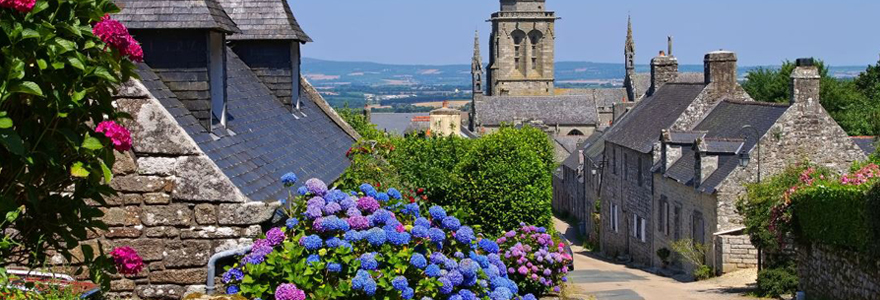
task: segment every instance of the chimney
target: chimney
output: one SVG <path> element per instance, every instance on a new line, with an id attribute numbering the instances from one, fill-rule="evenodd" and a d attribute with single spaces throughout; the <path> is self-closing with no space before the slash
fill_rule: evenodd
<path id="1" fill-rule="evenodd" d="M 660 51 L 659 55 L 651 60 L 651 86 L 648 92 L 648 96 L 652 95 L 663 85 L 674 80 L 678 75 L 678 62 L 676 58 L 667 55 L 662 51 Z"/>
<path id="2" fill-rule="evenodd" d="M 716 91 L 723 93 L 729 93 L 734 91 L 737 85 L 737 57 L 735 52 L 720 50 L 707 53 L 704 59 L 704 68 L 705 84 L 713 83 Z"/>
<path id="3" fill-rule="evenodd" d="M 667 39 L 667 43 L 668 43 L 667 47 L 668 47 L 667 51 L 667 55 L 671 57 L 673 57 L 673 38 L 672 36 L 668 36 Z"/>
<path id="4" fill-rule="evenodd" d="M 699 189 L 703 182 L 713 173 L 717 170 L 719 157 L 716 155 L 709 155 L 706 142 L 703 138 L 698 138 L 693 146 L 694 154 L 694 175 L 693 184 L 695 189 Z"/>
<path id="5" fill-rule="evenodd" d="M 671 145 L 672 139 L 671 134 L 668 129 L 663 129 L 665 130 L 661 130 L 661 141 L 660 170 L 661 174 L 666 172 L 671 165 L 681 156 L 681 147 Z"/>
<path id="6" fill-rule="evenodd" d="M 818 69 L 814 64 L 814 60 L 811 58 L 802 58 L 796 60 L 796 68 L 792 71 L 791 78 L 792 97 L 790 101 L 792 105 L 802 103 L 809 105 L 818 104 L 820 99 L 820 77 Z"/>

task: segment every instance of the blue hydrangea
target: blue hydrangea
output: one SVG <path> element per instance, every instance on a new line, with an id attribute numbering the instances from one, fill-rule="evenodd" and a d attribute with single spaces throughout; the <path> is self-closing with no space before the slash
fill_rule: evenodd
<path id="1" fill-rule="evenodd" d="M 388 194 L 386 193 L 380 193 L 382 192 L 378 193 L 377 194 L 375 198 L 377 198 L 375 199 L 381 202 L 386 202 L 390 200 L 390 198 Z"/>
<path id="2" fill-rule="evenodd" d="M 286 220 L 285 224 L 288 229 L 292 229 L 298 225 L 299 224 L 299 220 L 297 218 L 293 217 Z"/>
<path id="3" fill-rule="evenodd" d="M 490 279 L 495 279 L 493 278 L 498 277 L 502 274 L 501 273 L 498 267 L 494 265 L 489 265 L 489 267 L 483 269 L 486 274 Z"/>
<path id="4" fill-rule="evenodd" d="M 460 251 L 456 251 L 453 255 L 455 258 L 462 259 L 464 258 L 464 254 Z"/>
<path id="5" fill-rule="evenodd" d="M 392 279 L 391 283 L 393 288 L 399 291 L 405 291 L 408 287 L 409 289 L 409 284 L 405 276 L 397 276 Z"/>
<path id="6" fill-rule="evenodd" d="M 399 246 L 405 245 L 409 244 L 411 237 L 409 233 L 403 232 L 396 232 L 392 231 L 392 232 L 387 233 L 388 240 L 391 244 Z"/>
<path id="7" fill-rule="evenodd" d="M 448 272 L 446 276 L 454 286 L 458 286 L 462 284 L 464 281 L 464 276 L 457 270 L 452 270 Z"/>
<path id="8" fill-rule="evenodd" d="M 387 224 L 390 220 L 394 218 L 393 214 L 387 210 L 383 209 L 379 209 L 374 212 L 371 216 L 373 222 L 378 225 L 382 225 Z"/>
<path id="9" fill-rule="evenodd" d="M 425 296 L 426 297 L 424 297 L 420 300 L 433 300 L 433 298 Z"/>
<path id="10" fill-rule="evenodd" d="M 231 285 L 227 287 L 226 292 L 228 295 L 232 295 L 237 294 L 240 292 L 240 288 L 236 285 Z"/>
<path id="11" fill-rule="evenodd" d="M 546 228 L 544 227 L 538 227 L 537 230 L 538 233 L 544 233 L 546 232 Z"/>
<path id="12" fill-rule="evenodd" d="M 323 245 L 323 241 L 320 236 L 316 235 L 309 235 L 311 236 L 306 236 L 301 239 L 301 244 L 308 250 L 316 250 L 320 249 Z"/>
<path id="13" fill-rule="evenodd" d="M 446 237 L 446 233 L 441 230 L 442 229 L 436 228 L 431 228 L 428 233 L 430 240 L 436 243 L 443 243 Z"/>
<path id="14" fill-rule="evenodd" d="M 462 300 L 475 300 L 477 299 L 475 294 L 472 291 L 465 289 L 459 291 L 459 295 L 461 296 Z"/>
<path id="15" fill-rule="evenodd" d="M 304 186 L 302 186 L 297 189 L 297 193 L 301 196 L 304 196 L 308 194 L 308 188 Z"/>
<path id="16" fill-rule="evenodd" d="M 454 287 L 451 281 L 446 277 L 442 277 L 438 280 L 442 285 L 439 289 L 439 291 L 443 294 L 448 294 L 452 293 Z M 510 299 L 506 299 L 504 300 L 508 300 Z"/>
<path id="17" fill-rule="evenodd" d="M 480 266 L 482 268 L 488 268 L 490 265 L 488 257 L 484 255 L 480 255 L 472 251 L 469 256 L 472 260 L 476 261 Z"/>
<path id="18" fill-rule="evenodd" d="M 355 207 L 350 207 L 352 208 L 348 208 L 346 212 L 346 215 L 351 218 L 351 217 L 362 216 L 362 212 L 358 209 Z"/>
<path id="19" fill-rule="evenodd" d="M 363 232 L 358 231 L 354 230 L 349 230 L 344 234 L 344 238 L 347 242 L 354 243 L 360 241 L 364 238 L 364 236 Z"/>
<path id="20" fill-rule="evenodd" d="M 477 273 L 480 268 L 480 267 L 476 262 L 471 259 L 463 259 L 459 264 L 459 272 L 466 277 L 472 277 L 476 276 Z"/>
<path id="21" fill-rule="evenodd" d="M 430 277 L 434 278 L 439 277 L 441 272 L 441 268 L 436 264 L 429 264 L 425 269 L 425 274 Z"/>
<path id="22" fill-rule="evenodd" d="M 366 238 L 370 245 L 377 246 L 381 246 L 386 242 L 387 236 L 385 231 L 379 228 L 373 228 L 366 232 Z"/>
<path id="23" fill-rule="evenodd" d="M 346 210 L 346 212 L 349 212 L 351 208 L 356 208 L 357 204 L 356 201 L 348 197 L 342 200 L 338 201 L 343 210 Z"/>
<path id="24" fill-rule="evenodd" d="M 372 185 L 368 184 L 364 183 L 366 184 L 362 184 L 359 188 L 362 193 L 367 194 L 372 191 L 375 191 L 375 189 Z"/>
<path id="25" fill-rule="evenodd" d="M 444 262 L 443 267 L 444 269 L 448 270 L 452 270 L 458 268 L 458 263 L 453 259 L 448 259 Z"/>
<path id="26" fill-rule="evenodd" d="M 418 217 L 420 214 L 420 209 L 418 203 L 409 203 L 404 206 L 404 209 L 401 210 L 402 214 L 409 215 Z"/>
<path id="27" fill-rule="evenodd" d="M 449 230 L 454 231 L 458 230 L 461 226 L 461 223 L 457 218 L 450 216 L 443 218 L 442 221 L 443 228 Z"/>
<path id="28" fill-rule="evenodd" d="M 341 272 L 342 268 L 341 264 L 337 263 L 331 263 L 327 264 L 327 269 L 328 271 L 333 273 L 337 273 Z"/>
<path id="29" fill-rule="evenodd" d="M 413 298 L 414 296 L 414 290 L 415 289 L 407 287 L 401 294 L 401 297 L 404 299 L 408 300 Z"/>
<path id="30" fill-rule="evenodd" d="M 423 217 L 420 217 L 416 219 L 414 223 L 414 226 L 422 226 L 428 228 L 432 227 L 431 226 L 431 224 L 429 220 Z"/>
<path id="31" fill-rule="evenodd" d="M 419 225 L 413 227 L 411 231 L 412 235 L 418 238 L 424 238 L 428 237 L 429 229 L 426 227 Z"/>
<path id="32" fill-rule="evenodd" d="M 463 300 L 463 299 L 460 295 L 456 294 L 457 295 L 453 295 L 448 298 L 448 300 Z"/>
<path id="33" fill-rule="evenodd" d="M 458 230 L 455 235 L 455 239 L 459 242 L 463 244 L 469 244 L 476 238 L 473 229 L 467 226 L 463 226 L 458 229 Z"/>
<path id="34" fill-rule="evenodd" d="M 328 215 L 334 215 L 341 211 L 342 209 L 340 204 L 335 202 L 329 202 L 324 208 L 324 213 Z"/>
<path id="35" fill-rule="evenodd" d="M 423 254 L 417 253 L 413 253 L 413 254 L 410 259 L 410 264 L 415 267 L 420 269 L 424 269 L 427 265 L 427 261 Z"/>
<path id="36" fill-rule="evenodd" d="M 485 238 L 480 240 L 478 244 L 481 249 L 487 253 L 495 254 L 499 253 L 500 249 L 498 244 L 494 241 Z"/>
<path id="37" fill-rule="evenodd" d="M 327 231 L 348 231 L 350 228 L 350 226 L 346 220 L 341 219 L 336 216 L 330 216 L 324 218 L 321 223 L 321 228 Z"/>
<path id="38" fill-rule="evenodd" d="M 360 256 L 359 260 L 361 263 L 361 268 L 365 270 L 376 270 L 378 267 L 378 262 L 376 259 L 376 254 L 374 253 L 365 253 Z"/>
<path id="39" fill-rule="evenodd" d="M 462 284 L 462 286 L 469 287 L 475 286 L 477 283 L 477 276 L 472 276 L 474 277 L 466 277 L 465 276 L 464 281 Z"/>
<path id="40" fill-rule="evenodd" d="M 436 220 L 443 220 L 447 216 L 446 212 L 442 207 L 438 206 L 433 206 L 429 208 L 429 212 L 432 218 Z"/>
<path id="41" fill-rule="evenodd" d="M 266 256 L 260 255 L 250 254 L 245 256 L 242 260 L 245 264 L 255 265 L 260 264 L 264 261 L 265 257 Z"/>
<path id="42" fill-rule="evenodd" d="M 352 280 L 351 284 L 353 289 L 363 291 L 369 296 L 371 296 L 375 294 L 377 287 L 376 283 L 368 272 L 363 270 L 359 270 L 356 275 Z"/>
<path id="43" fill-rule="evenodd" d="M 281 177 L 281 181 L 284 185 L 286 187 L 291 187 L 295 184 L 298 179 L 296 175 L 293 173 L 287 173 Z"/>
<path id="44" fill-rule="evenodd" d="M 402 195 L 398 190 L 394 188 L 389 188 L 386 193 L 391 197 L 398 200 L 402 199 Z"/>
<path id="45" fill-rule="evenodd" d="M 241 281 L 243 278 L 243 273 L 241 269 L 235 268 L 233 268 L 224 273 L 224 274 L 222 279 L 223 283 L 228 283 L 234 281 Z"/>
<path id="46" fill-rule="evenodd" d="M 446 256 L 441 253 L 437 252 L 435 252 L 430 255 L 430 257 L 431 263 L 436 264 L 443 264 L 446 262 L 447 258 Z"/>
<path id="47" fill-rule="evenodd" d="M 531 294 L 527 294 L 521 298 L 524 300 L 537 300 L 537 299 L 534 295 L 530 293 Z"/>
<path id="48" fill-rule="evenodd" d="M 504 287 L 499 287 L 492 291 L 489 296 L 491 300 L 510 300 L 512 296 L 511 292 L 508 288 Z"/>
<path id="49" fill-rule="evenodd" d="M 329 202 L 334 202 L 338 203 L 348 198 L 348 196 L 346 193 L 336 189 L 330 191 L 325 195 L 325 199 Z"/>
<path id="50" fill-rule="evenodd" d="M 320 256 L 317 254 L 312 254 L 308 256 L 306 262 L 309 264 L 314 264 L 320 262 Z"/>
<path id="51" fill-rule="evenodd" d="M 325 243 L 328 248 L 336 248 L 340 246 L 343 241 L 336 237 L 332 237 L 328 239 L 327 239 Z"/>
<path id="52" fill-rule="evenodd" d="M 312 205 L 308 205 L 304 214 L 304 216 L 309 219 L 316 219 L 323 216 L 322 206 Z"/>

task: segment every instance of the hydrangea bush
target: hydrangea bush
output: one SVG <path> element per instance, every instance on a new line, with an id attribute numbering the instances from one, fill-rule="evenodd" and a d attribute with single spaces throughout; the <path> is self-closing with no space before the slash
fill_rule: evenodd
<path id="1" fill-rule="evenodd" d="M 542 295 L 551 291 L 560 292 L 560 283 L 567 281 L 566 275 L 572 262 L 572 257 L 566 252 L 563 242 L 554 241 L 553 235 L 548 234 L 546 228 L 523 224 L 519 229 L 509 231 L 495 241 L 503 248 L 502 261 L 508 266 L 506 270 L 508 277 L 518 283 L 520 291 Z"/>
<path id="2" fill-rule="evenodd" d="M 256 240 L 251 251 L 225 272 L 223 279 L 229 294 L 238 294 L 250 298 L 285 300 L 370 298 L 379 299 L 441 299 L 464 300 L 487 299 L 497 300 L 534 299 L 532 295 L 519 296 L 520 290 L 507 274 L 507 266 L 500 255 L 498 245 L 493 239 L 486 238 L 438 206 L 426 207 L 422 202 L 405 199 L 399 191 L 393 188 L 382 191 L 369 184 L 360 185 L 359 191 L 346 192 L 329 188 L 320 180 L 310 179 L 291 196 L 286 226 L 269 229 L 263 238 Z M 291 188 L 296 177 L 290 173 L 282 178 L 284 184 Z"/>

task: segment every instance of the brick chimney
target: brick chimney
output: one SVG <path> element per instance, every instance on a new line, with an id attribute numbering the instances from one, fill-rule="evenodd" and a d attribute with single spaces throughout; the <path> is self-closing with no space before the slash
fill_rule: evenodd
<path id="1" fill-rule="evenodd" d="M 820 99 L 820 76 L 818 68 L 814 64 L 814 60 L 811 58 L 802 58 L 796 60 L 796 68 L 792 71 L 791 78 L 792 97 L 791 97 L 790 101 L 792 105 L 801 103 L 809 105 L 818 104 Z"/>
<path id="2" fill-rule="evenodd" d="M 737 57 L 735 52 L 720 50 L 707 53 L 704 59 L 704 68 L 705 84 L 713 83 L 716 91 L 723 93 L 729 93 L 735 90 L 737 83 Z"/>
<path id="3" fill-rule="evenodd" d="M 668 56 L 662 51 L 660 51 L 659 55 L 651 60 L 651 86 L 647 94 L 648 96 L 652 95 L 663 85 L 674 80 L 678 75 L 678 60 L 674 57 Z"/>

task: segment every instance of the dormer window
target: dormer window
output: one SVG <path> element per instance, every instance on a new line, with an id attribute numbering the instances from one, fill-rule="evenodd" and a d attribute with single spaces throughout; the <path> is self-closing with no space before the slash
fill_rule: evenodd
<path id="1" fill-rule="evenodd" d="M 211 31 L 208 36 L 208 56 L 209 64 L 208 68 L 210 89 L 212 123 L 225 127 L 227 123 L 227 106 L 226 83 L 226 55 L 225 36 L 222 32 Z"/>

